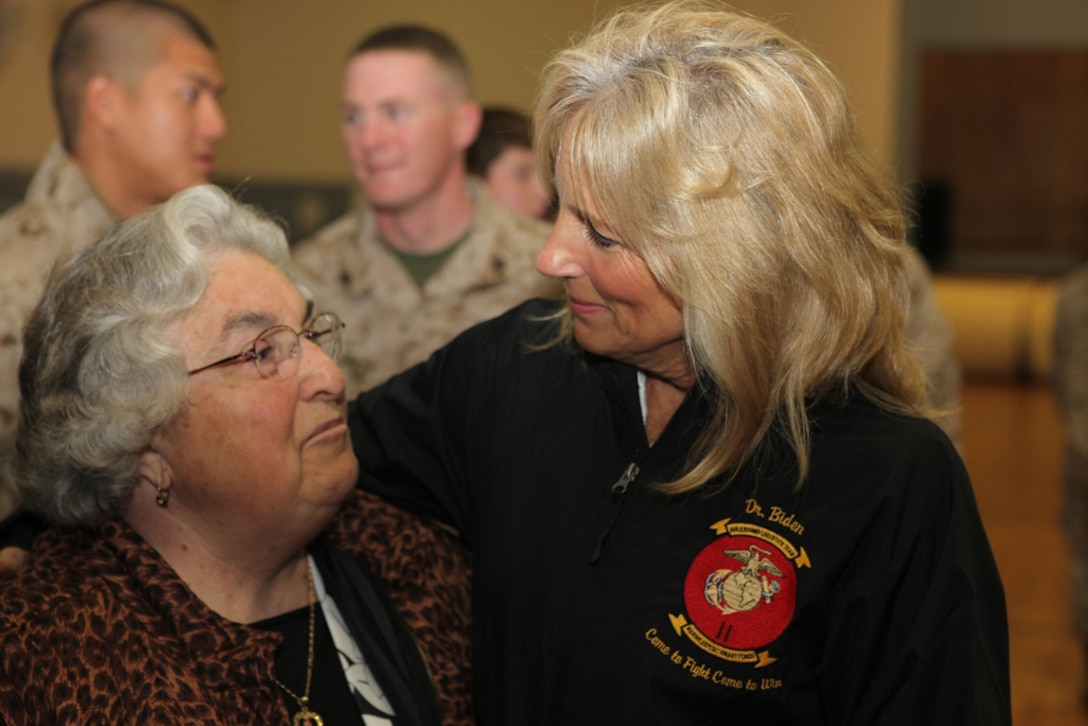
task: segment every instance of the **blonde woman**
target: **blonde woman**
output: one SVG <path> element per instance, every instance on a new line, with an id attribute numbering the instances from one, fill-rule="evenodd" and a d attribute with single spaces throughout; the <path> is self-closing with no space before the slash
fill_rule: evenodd
<path id="1" fill-rule="evenodd" d="M 922 374 L 902 343 L 907 295 L 903 222 L 895 189 L 864 151 L 841 85 L 813 54 L 769 24 L 713 5 L 684 2 L 624 10 L 548 65 L 534 121 L 543 172 L 559 192 L 558 222 L 537 260 L 539 270 L 564 282 L 568 298 L 560 305 L 532 302 L 466 333 L 427 362 L 356 401 L 348 416 L 364 482 L 404 506 L 444 519 L 461 531 L 473 547 L 477 706 L 482 723 L 829 724 L 1009 723 L 1008 644 L 1003 590 L 963 466 L 950 440 L 924 415 Z"/>

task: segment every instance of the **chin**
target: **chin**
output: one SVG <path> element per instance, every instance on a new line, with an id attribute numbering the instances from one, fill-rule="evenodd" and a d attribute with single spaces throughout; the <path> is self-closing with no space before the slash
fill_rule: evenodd
<path id="1" fill-rule="evenodd" d="M 606 342 L 602 342 L 599 338 L 592 335 L 579 335 L 578 328 L 578 324 L 576 319 L 574 333 L 574 338 L 581 350 L 592 355 L 619 361 L 620 362 L 625 362 L 622 358 L 616 355 L 619 351 L 614 347 L 610 347 Z"/>
<path id="2" fill-rule="evenodd" d="M 352 452 L 350 459 L 350 465 L 345 465 L 342 470 L 334 477 L 333 484 L 337 491 L 341 492 L 344 498 L 356 487 L 358 476 L 358 464 Z"/>
<path id="3" fill-rule="evenodd" d="M 356 487 L 358 471 L 358 465 L 353 453 L 346 451 L 346 455 L 321 467 L 314 467 L 306 474 L 303 489 L 309 492 L 310 499 L 339 505 L 351 492 Z"/>

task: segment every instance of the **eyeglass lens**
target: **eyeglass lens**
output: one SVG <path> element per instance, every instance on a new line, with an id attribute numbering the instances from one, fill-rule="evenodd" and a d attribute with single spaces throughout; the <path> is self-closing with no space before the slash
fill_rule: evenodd
<path id="1" fill-rule="evenodd" d="M 297 371 L 301 354 L 301 342 L 298 333 L 286 326 L 279 326 L 266 330 L 254 343 L 254 362 L 263 376 L 270 378 L 289 378 Z M 317 344 L 334 360 L 338 357 L 340 350 L 340 330 L 342 325 L 335 315 L 326 313 L 318 316 L 301 334 Z"/>
<path id="2" fill-rule="evenodd" d="M 303 334 L 316 343 L 334 360 L 338 359 L 341 349 L 341 329 L 343 325 L 338 317 L 331 313 L 323 313 L 314 319 Z"/>

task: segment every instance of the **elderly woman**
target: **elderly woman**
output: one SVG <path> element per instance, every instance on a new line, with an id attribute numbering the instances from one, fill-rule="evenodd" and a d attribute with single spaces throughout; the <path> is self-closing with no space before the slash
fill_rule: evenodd
<path id="1" fill-rule="evenodd" d="M 903 221 L 894 188 L 864 151 L 841 85 L 813 54 L 772 26 L 733 12 L 687 2 L 625 10 L 549 63 L 534 121 L 543 172 L 557 186 L 558 223 L 537 261 L 541 271 L 564 281 L 568 298 L 558 305 L 534 301 L 467 332 L 429 360 L 353 402 L 348 415 L 363 482 L 404 506 L 448 521 L 470 541 L 474 565 L 474 639 L 478 711 L 484 724 L 893 724 L 1009 724 L 1008 644 L 1003 591 L 963 465 L 949 439 L 924 415 L 922 374 L 902 343 L 907 294 Z"/>
<path id="2" fill-rule="evenodd" d="M 456 550 L 445 536 L 356 492 L 357 463 L 349 442 L 343 377 L 335 362 L 342 326 L 334 313 L 316 313 L 285 273 L 289 247 L 277 226 L 207 185 L 183 192 L 162 206 L 123 224 L 53 273 L 26 331 L 16 469 L 25 504 L 57 526 L 37 537 L 29 564 L 0 585 L 0 719 L 9 723 L 284 723 L 427 724 L 472 722 L 465 680 L 468 593 Z"/>

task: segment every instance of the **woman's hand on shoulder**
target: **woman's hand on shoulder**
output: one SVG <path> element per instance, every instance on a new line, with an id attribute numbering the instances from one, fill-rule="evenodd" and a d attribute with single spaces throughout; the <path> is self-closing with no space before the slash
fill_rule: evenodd
<path id="1" fill-rule="evenodd" d="M 11 575 L 17 570 L 27 563 L 29 556 L 29 552 L 19 547 L 5 547 L 0 550 L 0 579 L 5 578 Z"/>

